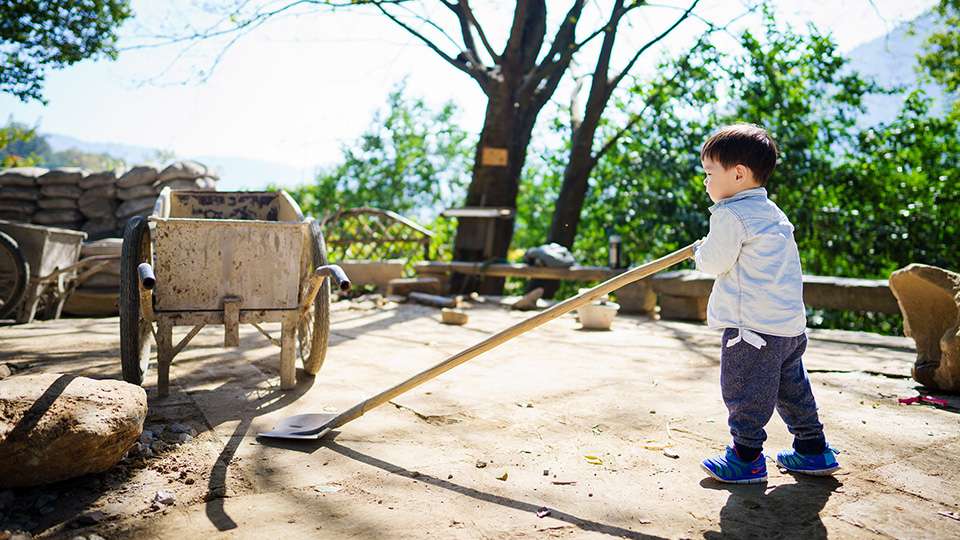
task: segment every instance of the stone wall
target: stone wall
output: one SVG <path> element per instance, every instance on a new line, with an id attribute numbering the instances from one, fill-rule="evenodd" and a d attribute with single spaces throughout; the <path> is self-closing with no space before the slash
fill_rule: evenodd
<path id="1" fill-rule="evenodd" d="M 179 161 L 164 168 L 154 163 L 97 171 L 80 168 L 57 168 L 25 167 L 8 169 L 0 173 L 0 219 L 83 231 L 88 234 L 88 241 L 122 236 L 123 229 L 133 216 L 150 214 L 160 190 L 169 185 L 172 189 L 188 189 L 215 190 L 219 175 L 204 165 L 191 161 Z"/>

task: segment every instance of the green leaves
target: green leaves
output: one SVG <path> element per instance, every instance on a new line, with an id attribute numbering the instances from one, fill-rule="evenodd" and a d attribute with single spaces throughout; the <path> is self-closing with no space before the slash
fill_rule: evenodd
<path id="1" fill-rule="evenodd" d="M 43 102 L 42 92 L 46 68 L 60 69 L 84 59 L 99 56 L 115 58 L 116 28 L 132 14 L 128 0 L 65 0 L 53 3 L 37 0 L 21 0 L 16 2 L 3 2 L 0 6 L 0 45 L 0 91 L 11 93 L 23 101 L 36 100 Z"/>
<path id="2" fill-rule="evenodd" d="M 762 124 L 774 135 L 782 154 L 767 190 L 793 221 L 806 274 L 886 279 L 891 271 L 915 262 L 960 269 L 960 255 L 951 249 L 960 218 L 955 186 L 960 184 L 960 134 L 953 114 L 941 119 L 931 115 L 929 102 L 919 90 L 907 98 L 898 119 L 864 130 L 858 126 L 865 95 L 894 92 L 849 71 L 831 39 L 810 28 L 805 36 L 777 23 L 769 10 L 762 31 L 741 35 L 741 52 L 722 55 L 707 45 L 676 62 L 662 64 L 658 77 L 634 88 L 631 102 L 640 102 L 656 88 L 662 88 L 632 130 L 604 156 L 594 173 L 574 252 L 583 264 L 603 264 L 607 236 L 617 233 L 623 237 L 625 253 L 635 264 L 706 235 L 709 200 L 704 194 L 698 149 L 711 132 L 723 124 L 744 121 Z M 899 333 L 902 324 L 897 316 L 819 311 L 810 318 L 811 325 Z M 630 111 L 636 108 L 621 102 L 620 109 Z"/>
<path id="3" fill-rule="evenodd" d="M 431 109 L 423 100 L 406 97 L 402 83 L 389 96 L 386 110 L 377 113 L 370 126 L 357 142 L 343 146 L 343 162 L 319 171 L 316 184 L 297 187 L 289 190 L 307 214 L 318 216 L 335 213 L 339 208 L 372 207 L 393 211 L 424 223 L 434 221 L 443 209 L 460 205 L 466 191 L 475 143 L 457 124 L 457 108 L 450 102 L 437 109 Z M 453 231 L 448 224 L 434 223 L 445 232 L 437 241 L 439 247 L 452 240 Z"/>

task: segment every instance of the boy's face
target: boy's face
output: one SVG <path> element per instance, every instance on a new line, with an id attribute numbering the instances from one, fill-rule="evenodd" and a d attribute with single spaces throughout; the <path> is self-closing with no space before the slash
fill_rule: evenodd
<path id="1" fill-rule="evenodd" d="M 725 169 L 718 163 L 709 158 L 702 159 L 702 165 L 706 175 L 704 182 L 708 194 L 714 203 L 732 196 L 752 186 L 752 182 L 747 182 L 747 168 L 741 164 Z"/>

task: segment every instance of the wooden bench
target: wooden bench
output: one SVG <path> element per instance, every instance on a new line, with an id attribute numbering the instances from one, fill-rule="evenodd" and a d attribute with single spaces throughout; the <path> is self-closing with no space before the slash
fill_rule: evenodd
<path id="1" fill-rule="evenodd" d="M 714 277 L 694 270 L 679 270 L 654 275 L 622 288 L 615 295 L 623 313 L 649 313 L 659 304 L 661 318 L 677 319 L 705 320 L 707 301 L 712 290 Z M 804 304 L 812 308 L 900 314 L 899 306 L 886 280 L 874 280 L 804 275 Z M 517 264 L 487 264 L 483 263 L 426 261 L 414 264 L 415 271 L 422 277 L 435 277 L 445 284 L 448 273 L 455 272 L 470 275 L 497 277 L 533 278 L 597 282 L 604 281 L 622 273 L 628 269 L 613 269 L 608 267 L 574 266 L 567 268 L 551 268 Z"/>
<path id="2" fill-rule="evenodd" d="M 607 267 L 585 266 L 576 265 L 566 268 L 539 267 L 524 264 L 453 262 L 424 261 L 415 263 L 414 268 L 420 277 L 437 277 L 441 283 L 446 284 L 448 273 L 454 272 L 469 275 L 496 277 L 532 278 L 597 282 L 605 281 L 627 271 L 627 268 L 615 269 Z M 617 302 L 621 305 L 620 312 L 638 314 L 651 312 L 656 306 L 656 297 L 652 290 L 650 278 L 645 278 L 619 289 L 616 294 Z M 452 293 L 445 287 L 442 293 Z"/>

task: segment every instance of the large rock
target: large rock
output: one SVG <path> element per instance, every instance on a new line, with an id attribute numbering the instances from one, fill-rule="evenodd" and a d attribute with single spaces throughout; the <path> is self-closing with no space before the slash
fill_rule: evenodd
<path id="1" fill-rule="evenodd" d="M 141 387 L 117 380 L 100 380 L 57 374 L 16 375 L 0 381 L 0 488 L 41 485 L 107 470 L 118 462 L 140 435 L 147 412 L 147 395 Z"/>
<path id="2" fill-rule="evenodd" d="M 923 385 L 947 391 L 960 391 L 960 274 L 927 265 L 913 264 L 892 273 L 889 280 L 890 287 L 897 299 L 904 318 L 904 333 L 915 341 L 917 350 L 917 359 L 912 371 L 913 378 Z"/>

